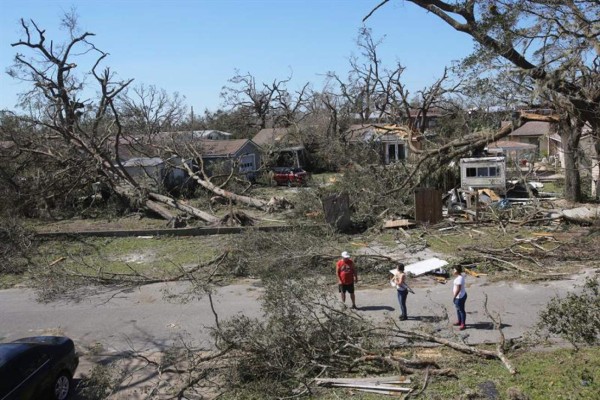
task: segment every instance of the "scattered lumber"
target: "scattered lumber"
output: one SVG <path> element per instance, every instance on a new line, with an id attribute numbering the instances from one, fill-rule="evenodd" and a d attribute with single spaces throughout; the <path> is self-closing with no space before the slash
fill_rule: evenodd
<path id="1" fill-rule="evenodd" d="M 369 393 L 373 393 L 383 395 L 394 396 L 399 397 L 403 397 L 404 395 L 400 392 L 387 391 L 374 389 L 356 389 L 357 391 Z"/>
<path id="2" fill-rule="evenodd" d="M 407 377 L 400 375 L 393 375 L 395 376 L 381 377 L 347 378 L 316 378 L 315 382 L 320 385 L 326 385 L 330 383 L 359 383 L 382 384 L 411 384 L 411 379 Z"/>
<path id="3" fill-rule="evenodd" d="M 481 273 L 476 272 L 468 268 L 464 268 L 464 271 L 471 276 L 478 278 L 478 277 L 483 276 L 487 276 L 487 274 Z"/>
<path id="4" fill-rule="evenodd" d="M 377 385 L 359 384 L 355 384 L 337 383 L 335 384 L 331 384 L 332 387 L 339 387 L 359 389 L 374 390 L 382 391 L 387 392 L 402 392 L 407 393 L 412 391 L 412 388 L 399 387 L 387 385 Z"/>
<path id="5" fill-rule="evenodd" d="M 383 226 L 383 229 L 389 229 L 405 227 L 411 227 L 416 226 L 416 225 L 415 221 L 407 219 L 401 219 L 397 220 L 386 220 Z"/>
<path id="6" fill-rule="evenodd" d="M 358 391 L 393 396 L 402 396 L 403 393 L 408 393 L 412 392 L 412 388 L 403 387 L 398 385 L 411 383 L 410 379 L 404 376 L 397 376 L 379 377 L 351 378 L 316 378 L 315 382 L 320 386 L 336 388 L 343 388 L 354 389 Z"/>

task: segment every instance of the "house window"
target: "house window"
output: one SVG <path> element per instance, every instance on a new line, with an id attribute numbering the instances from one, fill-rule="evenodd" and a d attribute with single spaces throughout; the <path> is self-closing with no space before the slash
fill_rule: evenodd
<path id="1" fill-rule="evenodd" d="M 392 144 L 388 144 L 387 159 L 385 160 L 389 163 L 405 159 L 405 153 L 404 144 L 393 143 Z"/>
<path id="2" fill-rule="evenodd" d="M 403 144 L 399 144 L 397 145 L 398 151 L 398 160 L 404 160 L 405 158 L 405 149 Z"/>
<path id="3" fill-rule="evenodd" d="M 395 144 L 389 144 L 388 147 L 388 162 L 392 162 L 396 160 L 396 148 Z"/>
<path id="4" fill-rule="evenodd" d="M 466 169 L 466 176 L 469 177 L 494 177 L 499 176 L 500 171 L 498 167 L 471 167 Z"/>

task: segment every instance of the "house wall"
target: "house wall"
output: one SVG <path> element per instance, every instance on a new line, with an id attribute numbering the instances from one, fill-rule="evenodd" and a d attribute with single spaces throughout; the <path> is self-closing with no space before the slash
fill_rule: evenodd
<path id="1" fill-rule="evenodd" d="M 252 142 L 253 141 L 248 141 L 241 149 L 236 152 L 235 156 L 236 158 L 245 155 L 250 154 L 254 154 L 255 163 L 255 167 L 254 170 L 258 170 L 260 168 L 261 164 L 260 150 L 257 145 Z"/>
<path id="2" fill-rule="evenodd" d="M 238 172 L 253 172 L 259 169 L 261 165 L 261 158 L 259 149 L 257 145 L 250 141 L 243 145 L 233 156 L 206 156 L 203 158 L 205 171 L 209 176 L 219 173 L 230 173 L 233 163 L 233 161 L 245 163 L 253 159 L 254 163 L 253 169 L 247 166 L 238 165 Z M 247 157 L 251 155 L 254 157 Z"/>

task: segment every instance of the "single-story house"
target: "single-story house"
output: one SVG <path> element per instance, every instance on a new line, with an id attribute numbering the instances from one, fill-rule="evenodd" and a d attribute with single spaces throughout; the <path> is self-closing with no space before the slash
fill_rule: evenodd
<path id="1" fill-rule="evenodd" d="M 305 167 L 306 161 L 306 149 L 299 136 L 296 128 L 266 128 L 260 130 L 254 137 L 252 141 L 263 149 L 263 151 L 276 154 L 275 166 L 300 168 Z"/>
<path id="2" fill-rule="evenodd" d="M 537 146 L 537 157 L 546 157 L 557 154 L 558 150 L 550 138 L 557 133 L 557 125 L 553 123 L 540 121 L 529 121 L 509 134 L 508 140 L 523 143 L 532 144 Z"/>
<path id="3" fill-rule="evenodd" d="M 224 168 L 224 172 L 230 171 L 233 166 L 237 164 L 238 172 L 249 175 L 254 173 L 261 167 L 261 155 L 260 157 L 261 148 L 256 143 L 249 139 L 237 139 L 233 140 L 202 140 L 196 143 L 196 150 L 200 153 L 205 170 L 208 175 L 213 174 L 217 164 Z"/>
<path id="4" fill-rule="evenodd" d="M 346 131 L 345 138 L 350 145 L 365 144 L 375 147 L 380 154 L 382 163 L 387 164 L 407 159 L 410 153 L 408 144 L 409 132 L 407 127 L 395 125 L 379 125 L 372 124 L 368 125 L 353 125 Z M 412 135 L 412 145 L 420 149 L 420 137 L 417 133 Z"/>
<path id="5" fill-rule="evenodd" d="M 425 115 L 423 115 L 422 111 L 418 109 L 409 109 L 410 116 L 409 114 L 408 122 L 416 129 L 421 130 L 423 125 L 423 132 L 434 131 L 438 124 L 438 119 L 444 116 L 449 114 L 448 112 L 438 108 L 429 109 Z"/>
<path id="6" fill-rule="evenodd" d="M 119 148 L 119 157 L 133 177 L 140 177 L 151 178 L 158 182 L 162 179 L 168 179 L 176 182 L 180 180 L 177 174 L 188 174 L 177 164 L 182 162 L 175 156 L 164 159 L 159 157 L 163 153 L 164 146 L 175 148 L 187 153 L 186 145 L 193 148 L 196 153 L 200 155 L 202 160 L 195 160 L 197 164 L 203 163 L 207 174 L 215 171 L 218 163 L 221 167 L 220 173 L 228 173 L 232 165 L 236 165 L 239 173 L 248 174 L 254 172 L 260 168 L 261 164 L 260 147 L 251 140 L 245 139 L 226 140 L 222 139 L 214 140 L 200 139 L 204 135 L 197 133 L 206 131 L 184 131 L 180 132 L 165 132 L 155 135 L 151 138 L 144 138 L 138 139 L 131 137 L 121 137 Z M 190 159 L 193 154 L 187 154 Z M 218 131 L 209 131 L 213 133 Z"/>
<path id="7" fill-rule="evenodd" d="M 191 188 L 195 187 L 195 181 L 189 177 L 187 170 L 183 167 L 182 160 L 178 157 L 174 157 L 164 160 L 159 157 L 136 157 L 125 161 L 122 164 L 127 173 L 139 183 L 145 183 L 150 187 L 155 187 L 164 186 L 168 191 L 179 189 Z M 197 167 L 189 160 L 185 163 L 193 170 Z"/>

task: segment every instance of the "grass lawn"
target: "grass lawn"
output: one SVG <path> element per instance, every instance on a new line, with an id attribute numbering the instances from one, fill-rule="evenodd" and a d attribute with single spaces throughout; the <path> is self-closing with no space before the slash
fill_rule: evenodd
<path id="1" fill-rule="evenodd" d="M 419 398 L 434 400 L 494 399 L 499 400 L 548 400 L 569 399 L 596 400 L 600 391 L 600 347 L 582 349 L 578 352 L 568 349 L 534 351 L 515 355 L 507 354 L 510 360 L 519 372 L 513 377 L 498 360 L 488 361 L 458 354 L 447 349 L 441 349 L 442 359 L 436 360 L 443 369 L 450 364 L 458 378 L 430 376 L 427 387 Z M 350 389 L 322 389 L 317 397 L 322 399 L 329 400 L 351 397 L 355 399 L 368 400 L 382 399 L 381 395 L 365 393 Z M 417 392 L 423 385 L 423 376 L 411 375 L 412 384 L 403 386 L 414 388 Z"/>
<path id="2" fill-rule="evenodd" d="M 155 277 L 166 276 L 176 271 L 182 266 L 190 266 L 210 260 L 227 248 L 227 236 L 221 236 L 211 237 L 160 237 L 94 238 L 88 238 L 77 240 L 46 241 L 42 243 L 35 261 L 43 265 L 58 264 L 63 268 L 77 272 L 95 273 L 99 271 L 111 273 L 129 273 L 133 270 Z"/>

